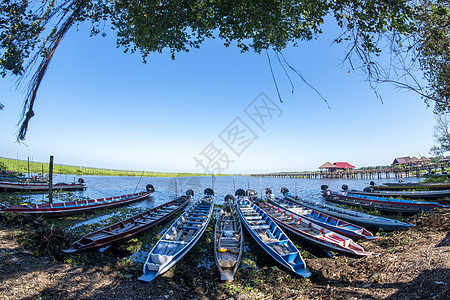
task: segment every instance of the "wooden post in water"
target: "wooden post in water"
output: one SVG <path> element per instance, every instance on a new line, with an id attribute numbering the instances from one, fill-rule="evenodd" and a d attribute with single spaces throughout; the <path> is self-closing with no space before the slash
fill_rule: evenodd
<path id="1" fill-rule="evenodd" d="M 52 185 L 53 179 L 52 181 L 53 171 L 53 160 L 54 158 L 51 154 L 50 158 L 49 169 L 49 179 L 48 183 L 49 187 L 49 202 L 52 203 L 53 203 L 52 194 Z"/>

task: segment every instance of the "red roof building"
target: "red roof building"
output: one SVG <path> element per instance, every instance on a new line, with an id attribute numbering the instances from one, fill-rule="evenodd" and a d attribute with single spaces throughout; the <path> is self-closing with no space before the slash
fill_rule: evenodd
<path id="1" fill-rule="evenodd" d="M 352 165 L 347 162 L 335 162 L 334 165 L 336 165 L 338 169 L 352 169 L 356 167 Z"/>
<path id="2" fill-rule="evenodd" d="M 325 169 L 329 172 L 333 172 L 339 170 L 343 171 L 344 170 L 349 170 L 354 168 L 356 167 L 352 165 L 347 162 L 336 162 L 332 164 L 329 162 L 328 162 L 318 168 L 321 169 Z"/>

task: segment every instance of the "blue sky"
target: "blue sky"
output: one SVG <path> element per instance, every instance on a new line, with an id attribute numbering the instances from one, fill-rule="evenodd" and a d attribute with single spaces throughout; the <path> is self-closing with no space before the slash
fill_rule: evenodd
<path id="1" fill-rule="evenodd" d="M 272 63 L 283 102 L 279 102 L 272 78 L 266 54 L 242 53 L 235 47 L 225 48 L 219 39 L 207 41 L 201 48 L 178 54 L 173 62 L 168 53 L 150 55 L 144 65 L 139 54 L 124 54 L 122 49 L 116 47 L 113 32 L 106 37 L 89 37 L 88 26 L 81 26 L 78 31 L 73 28 L 58 48 L 41 86 L 25 144 L 15 143 L 19 117 L 24 96 L 23 89 L 15 90 L 15 79 L 8 77 L 0 80 L 0 102 L 5 105 L 4 111 L 0 111 L 0 156 L 47 162 L 50 155 L 55 155 L 55 163 L 96 167 L 156 171 L 201 172 L 205 170 L 198 161 L 216 173 L 243 173 L 314 170 L 327 161 L 347 161 L 357 167 L 391 164 L 394 157 L 428 155 L 433 142 L 433 128 L 435 121 L 431 108 L 427 108 L 418 95 L 404 92 L 388 85 L 379 87 L 385 103 L 378 100 L 360 72 L 340 66 L 340 61 L 344 56 L 344 47 L 330 44 L 337 33 L 333 30 L 312 42 L 300 42 L 298 47 L 290 47 L 284 51 L 285 56 L 328 101 L 331 110 L 316 93 L 291 72 L 296 91 L 292 96 L 289 81 L 272 54 Z M 250 112 L 261 103 L 269 103 L 271 115 L 265 114 L 263 127 Z"/>

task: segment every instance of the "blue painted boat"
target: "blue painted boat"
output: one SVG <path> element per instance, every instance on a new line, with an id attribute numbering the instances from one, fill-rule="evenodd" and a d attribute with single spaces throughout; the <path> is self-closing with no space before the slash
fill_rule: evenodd
<path id="1" fill-rule="evenodd" d="M 309 208 L 293 202 L 278 198 L 272 195 L 265 195 L 268 201 L 273 204 L 281 207 L 296 214 L 301 216 L 302 218 L 310 221 L 325 228 L 348 237 L 360 239 L 367 239 L 371 240 L 380 238 L 378 236 L 374 236 L 371 232 L 364 228 L 355 224 L 350 223 L 333 216 L 327 214 L 314 209 Z"/>
<path id="2" fill-rule="evenodd" d="M 306 199 L 298 199 L 293 197 L 288 193 L 284 195 L 286 200 L 299 204 L 305 207 L 313 209 L 336 217 L 357 224 L 376 230 L 381 229 L 385 231 L 391 231 L 403 228 L 414 226 L 413 224 L 410 224 L 396 220 L 384 217 L 367 214 L 325 203 Z"/>
<path id="3" fill-rule="evenodd" d="M 361 246 L 356 243 L 350 238 L 337 233 L 312 222 L 301 215 L 295 213 L 275 204 L 272 204 L 261 201 L 258 204 L 279 226 L 302 239 L 321 247 L 329 249 L 329 250 L 342 252 L 348 254 L 360 256 L 366 256 L 371 255 L 374 253 L 365 251 Z"/>
<path id="4" fill-rule="evenodd" d="M 373 196 L 377 196 L 393 198 L 398 197 L 409 199 L 427 199 L 432 200 L 446 198 L 450 197 L 450 189 L 430 190 L 404 190 L 400 191 L 396 190 L 383 190 L 375 189 L 371 187 L 367 187 L 362 191 L 352 190 L 348 192 L 360 194 L 361 195 Z"/>
<path id="5" fill-rule="evenodd" d="M 168 270 L 174 265 L 196 244 L 206 229 L 211 218 L 213 210 L 214 192 L 210 189 L 205 189 L 205 197 L 193 203 L 169 228 L 149 253 L 143 268 L 144 274 L 138 278 L 139 281 L 147 283 L 151 281 Z"/>
<path id="6" fill-rule="evenodd" d="M 269 216 L 261 209 L 245 197 L 237 200 L 237 206 L 239 215 L 243 224 L 255 241 L 270 255 L 278 262 L 285 267 L 295 273 L 303 277 L 308 277 L 312 274 L 306 269 L 306 265 L 298 250 L 287 236 Z"/>
<path id="7" fill-rule="evenodd" d="M 410 200 L 399 199 L 365 195 L 346 191 L 339 193 L 333 192 L 329 190 L 322 190 L 324 197 L 328 200 L 336 203 L 365 208 L 366 209 L 376 209 L 382 211 L 394 213 L 407 213 L 412 214 L 430 210 L 434 208 L 442 208 L 447 206 L 436 202 L 429 202 Z"/>

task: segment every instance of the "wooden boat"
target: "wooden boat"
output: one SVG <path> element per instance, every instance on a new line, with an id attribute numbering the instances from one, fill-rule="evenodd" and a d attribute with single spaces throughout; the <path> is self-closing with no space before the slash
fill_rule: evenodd
<path id="1" fill-rule="evenodd" d="M 83 250 L 104 246 L 120 240 L 125 239 L 142 232 L 166 220 L 176 213 L 184 209 L 190 201 L 190 197 L 193 196 L 192 190 L 188 190 L 186 196 L 182 196 L 176 199 L 131 217 L 127 219 L 107 227 L 101 229 L 83 236 L 82 238 L 72 244 L 70 248 L 62 251 L 66 253 L 71 253 Z"/>
<path id="2" fill-rule="evenodd" d="M 403 228 L 414 226 L 415 225 L 406 223 L 396 220 L 379 216 L 375 216 L 336 206 L 305 199 L 301 199 L 295 198 L 288 194 L 285 194 L 285 199 L 289 201 L 320 212 L 357 224 L 376 230 L 382 229 L 387 232 Z"/>
<path id="3" fill-rule="evenodd" d="M 243 247 L 243 238 L 242 225 L 237 212 L 236 205 L 232 202 L 235 198 L 231 195 L 227 195 L 225 202 L 220 212 L 215 225 L 214 242 L 214 255 L 217 267 L 221 276 L 221 280 L 228 281 L 232 281 L 237 270 L 241 259 Z"/>
<path id="4" fill-rule="evenodd" d="M 363 191 L 349 190 L 348 192 L 355 194 L 370 196 L 388 197 L 393 198 L 398 197 L 406 199 L 430 199 L 430 200 L 450 197 L 450 189 L 442 190 L 430 190 L 426 191 L 422 190 L 422 191 L 411 190 L 399 191 L 375 190 L 370 187 L 366 187 Z"/>
<path id="5" fill-rule="evenodd" d="M 370 187 L 368 187 L 374 190 L 396 191 L 415 190 L 417 191 L 422 190 L 450 190 L 450 184 L 449 182 L 441 183 L 424 183 L 420 182 L 414 183 L 385 183 L 382 185 L 376 185 L 372 180 Z"/>
<path id="6" fill-rule="evenodd" d="M 49 192 L 49 186 L 47 183 L 25 182 L 18 182 L 0 181 L 0 192 Z M 75 183 L 57 183 L 52 185 L 52 189 L 55 191 L 63 190 L 65 191 L 82 190 L 86 189 L 84 182 L 79 182 Z"/>
<path id="7" fill-rule="evenodd" d="M 193 203 L 170 227 L 149 253 L 143 268 L 144 273 L 138 280 L 146 283 L 151 281 L 168 270 L 186 254 L 198 241 L 206 229 L 211 218 L 213 209 L 213 198 L 214 192 L 210 189 L 205 189 L 205 197 Z"/>
<path id="8" fill-rule="evenodd" d="M 51 217 L 56 217 L 72 215 L 93 211 L 98 209 L 114 207 L 131 203 L 148 198 L 154 191 L 153 185 L 147 185 L 147 192 L 144 192 L 126 195 L 96 199 L 75 201 L 62 202 L 52 203 L 36 204 L 16 205 L 0 204 L 0 213 L 7 213 L 5 212 L 15 213 L 36 214 Z"/>
<path id="9" fill-rule="evenodd" d="M 349 254 L 363 256 L 372 255 L 372 252 L 365 251 L 361 246 L 357 244 L 350 238 L 346 237 L 312 222 L 308 219 L 299 214 L 293 212 L 273 203 L 264 203 L 261 204 L 263 211 L 270 216 L 279 226 L 295 235 L 320 247 L 326 248 L 333 251 L 343 252 Z"/>
<path id="10" fill-rule="evenodd" d="M 298 250 L 287 236 L 269 216 L 261 209 L 252 202 L 246 198 L 238 198 L 237 205 L 239 215 L 243 224 L 255 241 L 271 256 L 282 265 L 293 272 L 303 277 L 308 277 L 312 275 L 306 268 L 305 263 Z"/>
<path id="11" fill-rule="evenodd" d="M 371 232 L 364 228 L 355 224 L 350 223 L 333 216 L 327 214 L 323 212 L 294 203 L 283 199 L 272 197 L 267 195 L 267 200 L 271 203 L 284 209 L 291 211 L 300 216 L 304 219 L 311 222 L 330 230 L 348 237 L 360 239 L 378 239 L 378 236 L 374 236 Z"/>
<path id="12" fill-rule="evenodd" d="M 434 208 L 441 208 L 446 206 L 436 202 L 427 202 L 419 201 L 388 198 L 358 194 L 347 192 L 337 193 L 328 190 L 323 192 L 324 197 L 328 200 L 336 203 L 365 208 L 366 209 L 376 209 L 382 211 L 394 213 L 416 213 L 430 210 Z"/>

